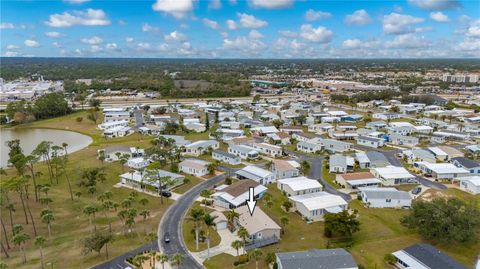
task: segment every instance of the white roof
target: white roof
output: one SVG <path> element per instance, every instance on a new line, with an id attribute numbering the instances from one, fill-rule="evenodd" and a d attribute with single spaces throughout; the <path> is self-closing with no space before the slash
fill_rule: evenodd
<path id="1" fill-rule="evenodd" d="M 278 181 L 279 183 L 287 185 L 294 191 L 298 191 L 317 188 L 322 188 L 322 185 L 316 180 L 311 179 L 302 176 L 302 177 L 287 178 L 279 180 Z"/>
<path id="2" fill-rule="evenodd" d="M 415 126 L 413 127 L 417 130 L 433 130 L 433 128 L 429 126 L 422 125 L 420 126 Z"/>
<path id="3" fill-rule="evenodd" d="M 242 169 L 241 170 L 245 171 L 254 175 L 258 176 L 262 178 L 264 178 L 272 174 L 273 173 L 269 171 L 259 167 L 252 165 L 248 165 L 250 166 L 247 166 Z"/>
<path id="4" fill-rule="evenodd" d="M 424 166 L 436 173 L 441 174 L 465 173 L 470 173 L 466 169 L 458 167 L 450 163 L 438 163 L 420 162 L 416 162 L 416 163 Z"/>
<path id="5" fill-rule="evenodd" d="M 467 181 L 471 183 L 476 186 L 480 186 L 480 176 L 465 176 L 467 177 L 462 177 L 456 178 L 454 179 L 461 181 Z"/>
<path id="6" fill-rule="evenodd" d="M 347 205 L 347 203 L 344 199 L 339 196 L 330 194 L 326 192 L 314 192 L 316 193 L 311 193 L 303 195 L 293 196 L 289 197 L 292 201 L 303 204 L 309 211 L 334 207 L 338 206 Z"/>
<path id="7" fill-rule="evenodd" d="M 333 116 L 344 116 L 349 114 L 344 111 L 328 111 L 327 113 Z"/>
<path id="8" fill-rule="evenodd" d="M 402 167 L 392 166 L 386 166 L 388 167 L 373 168 L 374 171 L 380 176 L 385 179 L 391 179 L 410 178 L 414 178 L 415 176 L 409 173 L 406 169 Z"/>
<path id="9" fill-rule="evenodd" d="M 400 250 L 393 253 L 392 254 L 399 259 L 406 263 L 411 267 L 408 268 L 421 269 L 430 269 L 430 268 L 425 266 L 421 263 L 418 262 L 417 259 L 414 258 L 409 255 L 409 254 L 402 250 Z"/>
<path id="10" fill-rule="evenodd" d="M 276 133 L 280 131 L 275 127 L 273 126 L 265 126 L 263 127 L 255 127 L 251 128 L 251 131 L 258 131 L 264 133 Z"/>
<path id="11" fill-rule="evenodd" d="M 243 203 L 249 199 L 249 192 L 248 190 L 236 197 L 235 197 L 230 194 L 221 190 L 225 188 L 222 188 L 212 195 L 214 197 L 220 197 L 229 203 L 235 206 L 238 206 Z M 259 194 L 266 191 L 267 189 L 266 187 L 260 184 L 255 187 L 254 188 L 254 192 L 255 194 Z"/>
<path id="12" fill-rule="evenodd" d="M 210 146 L 214 145 L 218 143 L 218 141 L 214 140 L 200 140 L 195 142 L 194 142 L 185 146 L 187 148 L 189 148 L 202 147 L 206 149 L 207 148 Z"/>
<path id="13" fill-rule="evenodd" d="M 414 127 L 414 125 L 410 124 L 412 123 L 406 122 L 390 122 L 389 125 L 393 127 Z"/>
<path id="14" fill-rule="evenodd" d="M 131 158 L 127 161 L 130 163 L 138 164 L 143 162 L 147 160 L 142 157 L 134 157 L 136 158 Z"/>

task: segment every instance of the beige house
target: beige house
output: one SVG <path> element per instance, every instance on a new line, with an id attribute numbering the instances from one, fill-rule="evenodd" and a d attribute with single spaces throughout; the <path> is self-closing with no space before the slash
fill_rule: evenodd
<path id="1" fill-rule="evenodd" d="M 253 215 L 251 215 L 247 206 L 243 206 L 236 209 L 236 212 L 240 215 L 236 220 L 236 227 L 242 226 L 248 231 L 249 235 L 248 244 L 250 245 L 262 242 L 267 242 L 271 239 L 276 242 L 280 239 L 281 227 L 257 206 L 256 206 L 254 210 Z M 262 246 L 264 245 L 256 245 L 256 247 Z"/>

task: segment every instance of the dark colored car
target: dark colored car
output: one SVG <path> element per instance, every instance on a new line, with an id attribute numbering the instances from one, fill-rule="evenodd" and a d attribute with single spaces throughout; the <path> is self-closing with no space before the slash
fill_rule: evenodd
<path id="1" fill-rule="evenodd" d="M 415 188 L 411 191 L 412 193 L 412 194 L 416 195 L 420 193 L 422 190 L 422 188 L 421 187 L 417 187 Z"/>
<path id="2" fill-rule="evenodd" d="M 163 196 L 168 198 L 172 196 L 172 193 L 169 191 L 164 190 L 161 192 L 162 196 Z"/>
<path id="3" fill-rule="evenodd" d="M 167 231 L 164 235 L 164 241 L 165 243 L 169 243 L 170 241 L 170 235 Z"/>

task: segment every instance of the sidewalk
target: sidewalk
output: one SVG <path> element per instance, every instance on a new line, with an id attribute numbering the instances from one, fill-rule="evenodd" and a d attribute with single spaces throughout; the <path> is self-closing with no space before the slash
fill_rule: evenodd
<path id="1" fill-rule="evenodd" d="M 219 245 L 210 248 L 210 257 L 218 255 L 222 253 L 226 253 L 233 256 L 237 256 L 237 251 L 231 247 L 232 242 L 236 240 L 241 240 L 236 234 L 232 234 L 227 228 L 223 230 L 217 231 L 221 238 L 221 241 Z M 207 259 L 208 250 L 197 252 L 191 252 L 192 256 L 201 264 Z M 238 253 L 243 253 L 243 248 L 239 249 Z"/>

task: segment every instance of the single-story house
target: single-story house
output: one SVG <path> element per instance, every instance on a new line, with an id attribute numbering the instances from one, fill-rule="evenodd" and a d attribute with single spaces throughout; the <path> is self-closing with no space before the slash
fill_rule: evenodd
<path id="1" fill-rule="evenodd" d="M 250 129 L 251 133 L 255 133 L 261 136 L 265 136 L 267 134 L 272 133 L 276 133 L 280 131 L 275 127 L 273 126 L 264 126 L 262 127 L 254 127 Z"/>
<path id="2" fill-rule="evenodd" d="M 480 193 L 480 176 L 476 175 L 474 176 L 467 176 L 453 179 L 460 184 L 459 185 L 460 189 L 466 191 L 475 195 Z"/>
<path id="3" fill-rule="evenodd" d="M 143 189 L 147 186 L 151 186 L 158 190 L 160 186 L 159 182 L 155 180 L 155 178 L 150 177 L 147 173 L 143 173 L 136 171 L 132 173 L 128 172 L 120 175 L 120 182 L 123 184 Z M 159 177 L 169 177 L 170 181 L 170 184 L 166 186 L 164 185 L 161 187 L 164 189 L 171 189 L 184 183 L 185 176 L 178 174 L 173 173 L 163 170 L 157 169 L 156 172 Z"/>
<path id="4" fill-rule="evenodd" d="M 105 158 L 105 161 L 109 162 L 118 161 L 122 156 L 126 156 L 129 158 L 141 157 L 145 155 L 145 153 L 144 149 L 122 145 L 113 145 L 104 149 L 98 150 L 98 155 L 102 154 L 102 151 Z"/>
<path id="5" fill-rule="evenodd" d="M 228 209 L 233 209 L 246 204 L 246 202 L 249 198 L 249 189 L 250 187 L 254 188 L 255 199 L 259 199 L 266 193 L 267 189 L 266 187 L 253 180 L 246 179 L 244 180 L 238 181 L 230 185 L 223 185 L 216 188 L 216 192 L 212 196 L 215 206 L 217 206 Z"/>
<path id="6" fill-rule="evenodd" d="M 253 165 L 249 165 L 235 172 L 236 177 L 241 180 L 244 179 L 250 179 L 255 181 L 263 185 L 265 185 L 271 183 L 275 181 L 275 175 L 274 173 L 259 167 Z"/>
<path id="7" fill-rule="evenodd" d="M 215 140 L 201 140 L 194 142 L 185 146 L 185 154 L 196 156 L 199 156 L 203 154 L 209 150 L 210 147 L 213 151 L 214 150 L 219 148 L 219 142 Z"/>
<path id="8" fill-rule="evenodd" d="M 455 157 L 451 159 L 451 163 L 458 167 L 460 167 L 469 171 L 471 173 L 469 174 L 473 174 L 477 175 L 480 174 L 480 164 L 477 162 L 468 158 L 464 157 Z"/>
<path id="9" fill-rule="evenodd" d="M 423 149 L 413 149 L 411 150 L 406 150 L 402 151 L 402 154 L 403 158 L 407 160 L 407 163 L 412 164 L 415 162 L 419 161 L 423 161 L 433 163 L 437 162 L 435 157 L 430 151 Z"/>
<path id="10" fill-rule="evenodd" d="M 363 152 L 358 152 L 353 155 L 356 162 L 358 162 L 360 168 L 362 169 L 369 168 L 370 166 L 370 161 L 367 155 Z"/>
<path id="11" fill-rule="evenodd" d="M 328 212 L 333 213 L 338 213 L 344 210 L 347 210 L 348 204 L 342 197 L 325 192 L 317 192 L 294 196 L 290 196 L 288 199 L 292 201 L 295 210 L 299 212 L 305 219 L 312 221 L 318 221 L 323 220 L 324 214 Z"/>
<path id="12" fill-rule="evenodd" d="M 441 251 L 429 244 L 419 243 L 420 244 L 415 244 L 401 250 L 392 253 L 396 260 L 396 266 L 399 268 L 432 269 L 468 269 L 464 266 L 445 254 Z"/>
<path id="13" fill-rule="evenodd" d="M 266 214 L 261 208 L 257 206 L 253 212 L 253 215 L 251 215 L 247 206 L 241 206 L 236 209 L 236 212 L 240 215 L 235 220 L 235 227 L 244 227 L 247 231 L 249 235 L 245 249 L 256 248 L 276 243 L 280 239 L 281 233 L 281 227 Z"/>
<path id="14" fill-rule="evenodd" d="M 159 137 L 162 137 L 168 140 L 170 140 L 178 147 L 183 146 L 187 146 L 185 145 L 191 144 L 191 142 L 190 140 L 186 140 L 184 136 L 174 135 L 166 135 L 160 134 Z"/>
<path id="15" fill-rule="evenodd" d="M 106 128 L 103 132 L 103 136 L 107 138 L 123 137 L 128 136 L 134 133 L 134 131 L 131 127 L 127 126 L 116 126 L 118 127 L 114 127 L 107 129 Z"/>
<path id="16" fill-rule="evenodd" d="M 311 269 L 315 268 L 330 269 L 359 269 L 351 254 L 344 249 L 340 248 L 335 249 L 312 249 L 304 251 L 275 253 L 277 266 L 278 264 L 278 269 Z"/>
<path id="17" fill-rule="evenodd" d="M 186 159 L 179 163 L 179 168 L 181 172 L 199 177 L 203 176 L 208 174 L 208 168 L 209 162 L 197 159 Z"/>
<path id="18" fill-rule="evenodd" d="M 283 151 L 282 147 L 266 143 L 255 143 L 252 145 L 254 149 L 255 149 L 262 154 L 267 155 L 271 157 L 277 157 L 282 155 Z"/>
<path id="19" fill-rule="evenodd" d="M 104 122 L 127 121 L 130 119 L 130 112 L 128 111 L 124 111 L 123 109 L 119 111 L 103 111 L 104 117 Z"/>
<path id="20" fill-rule="evenodd" d="M 106 122 L 99 124 L 97 127 L 102 130 L 105 130 L 117 127 L 126 127 L 129 125 L 129 121 L 127 120 L 121 120 L 123 121 L 118 121 Z"/>
<path id="21" fill-rule="evenodd" d="M 353 144 L 351 143 L 340 141 L 335 140 L 331 139 L 323 139 L 322 142 L 324 149 L 330 152 L 343 152 L 351 150 L 353 148 Z"/>
<path id="22" fill-rule="evenodd" d="M 415 183 L 417 182 L 416 177 L 408 172 L 404 167 L 399 167 L 389 165 L 391 166 L 372 168 L 370 171 L 375 177 L 381 180 L 382 184 L 388 186 L 404 184 Z"/>
<path id="23" fill-rule="evenodd" d="M 382 138 L 367 136 L 358 136 L 356 139 L 358 145 L 369 147 L 378 148 L 384 146 L 385 140 Z"/>
<path id="24" fill-rule="evenodd" d="M 273 160 L 272 163 L 271 167 L 271 171 L 275 173 L 277 179 L 289 178 L 294 177 L 298 177 L 300 174 L 300 170 L 298 169 L 301 165 L 297 162 L 292 160 Z"/>
<path id="25" fill-rule="evenodd" d="M 363 187 L 377 187 L 381 185 L 381 181 L 375 177 L 372 173 L 368 172 L 356 172 L 358 173 L 337 174 L 336 177 L 336 182 L 345 188 L 351 190 L 356 190 Z"/>
<path id="26" fill-rule="evenodd" d="M 242 159 L 256 159 L 259 157 L 259 153 L 255 148 L 245 145 L 240 145 L 230 144 L 229 148 L 228 149 L 228 153 L 235 155 L 241 158 Z"/>
<path id="27" fill-rule="evenodd" d="M 241 158 L 233 154 L 226 152 L 218 150 L 214 150 L 213 152 L 212 150 L 212 158 L 221 162 L 227 163 L 231 165 L 237 165 L 241 163 Z"/>
<path id="28" fill-rule="evenodd" d="M 388 160 L 383 153 L 376 151 L 369 151 L 365 153 L 370 161 L 370 167 L 374 168 L 379 167 L 385 167 L 391 165 L 391 164 Z"/>
<path id="29" fill-rule="evenodd" d="M 131 158 L 127 160 L 127 166 L 134 169 L 139 169 L 147 167 L 150 163 L 151 162 L 147 159 L 143 157 L 134 157 L 136 158 Z"/>
<path id="30" fill-rule="evenodd" d="M 415 146 L 419 143 L 419 139 L 417 137 L 404 135 L 400 134 L 389 134 L 389 142 L 395 145 L 402 145 L 411 147 Z"/>
<path id="31" fill-rule="evenodd" d="M 312 140 L 305 141 L 301 141 L 297 143 L 297 150 L 303 152 L 310 153 L 314 153 L 323 149 L 323 146 L 321 142 L 317 139 L 310 139 Z"/>
<path id="32" fill-rule="evenodd" d="M 368 207 L 375 208 L 403 208 L 411 206 L 412 199 L 409 193 L 404 191 L 400 191 L 394 188 L 390 187 L 391 188 L 360 188 L 360 195 L 362 200 Z"/>
<path id="33" fill-rule="evenodd" d="M 316 180 L 310 179 L 306 177 L 294 177 L 290 178 L 286 178 L 277 180 L 277 185 L 278 189 L 284 192 L 289 196 L 303 195 L 304 194 L 322 191 L 323 186 Z"/>
<path id="34" fill-rule="evenodd" d="M 437 147 L 429 147 L 428 150 L 432 152 L 435 156 L 437 160 L 443 161 L 447 161 L 453 158 L 458 157 L 463 157 L 464 155 L 462 152 L 452 147 L 446 146 L 439 146 Z"/>
<path id="35" fill-rule="evenodd" d="M 184 123 L 184 125 L 187 130 L 194 131 L 198 133 L 200 133 L 206 131 L 206 125 L 202 123 L 196 122 L 187 122 L 189 123 Z"/>
<path id="36" fill-rule="evenodd" d="M 452 179 L 458 177 L 467 176 L 471 173 L 464 168 L 458 167 L 451 163 L 440 163 L 418 162 L 413 163 L 413 167 L 421 172 L 428 177 L 430 176 L 436 179 Z"/>
<path id="37" fill-rule="evenodd" d="M 330 156 L 329 161 L 329 172 L 332 173 L 346 173 L 354 170 L 354 160 L 352 157 L 340 155 L 341 154 L 335 154 Z"/>

